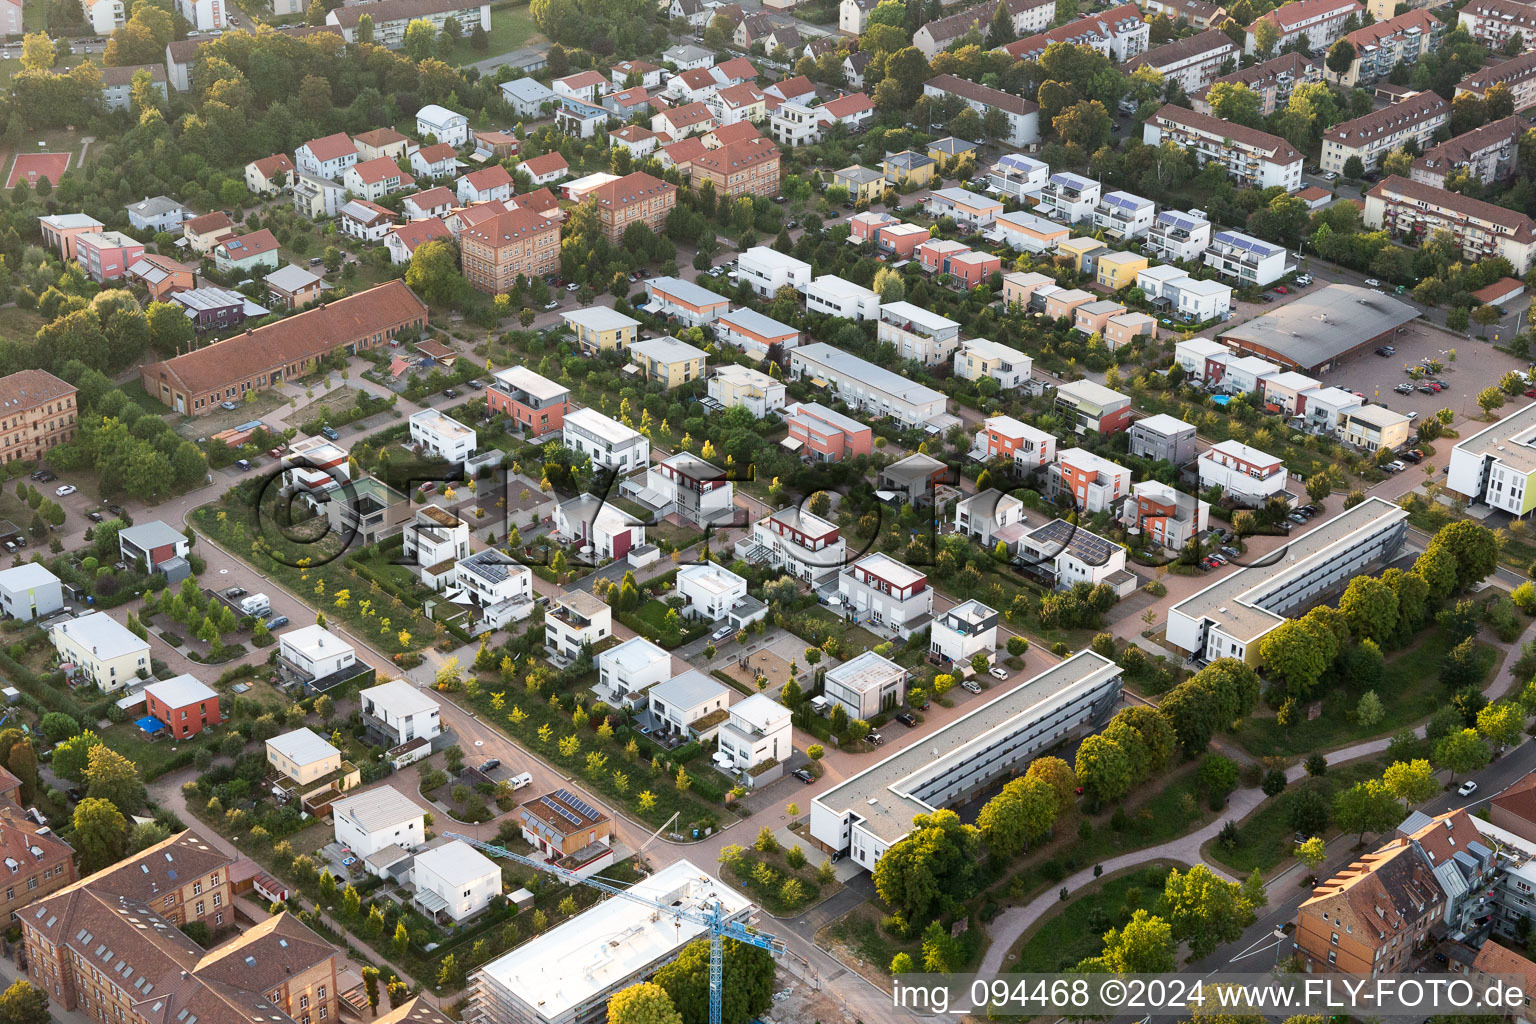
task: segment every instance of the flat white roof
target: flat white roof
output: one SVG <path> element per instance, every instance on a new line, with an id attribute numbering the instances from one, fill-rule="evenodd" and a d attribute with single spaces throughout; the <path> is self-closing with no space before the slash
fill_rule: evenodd
<path id="1" fill-rule="evenodd" d="M 690 669 L 658 684 L 649 691 L 654 698 L 676 708 L 692 709 L 727 692 L 726 687 L 695 669 Z"/>
<path id="2" fill-rule="evenodd" d="M 1058 394 L 1065 394 L 1069 397 L 1093 403 L 1102 406 L 1113 405 L 1122 401 L 1129 401 L 1129 397 L 1085 378 L 1080 380 L 1061 384 L 1058 389 Z"/>
<path id="3" fill-rule="evenodd" d="M 150 649 L 148 642 L 141 639 L 106 613 L 98 611 L 56 624 L 53 630 L 71 638 L 82 647 L 90 648 L 93 654 L 101 660 L 108 660 Z"/>
<path id="4" fill-rule="evenodd" d="M 415 867 L 424 867 L 450 885 L 455 887 L 471 885 L 489 876 L 500 876 L 500 869 L 495 862 L 461 840 L 454 840 L 417 855 L 415 859 Z"/>
<path id="5" fill-rule="evenodd" d="M 1266 379 L 1266 386 L 1285 388 L 1299 393 L 1318 386 L 1319 382 L 1310 376 L 1294 371 L 1282 371 L 1282 372 L 1269 375 Z"/>
<path id="6" fill-rule="evenodd" d="M 698 359 L 702 360 L 707 358 L 707 353 L 674 337 L 667 336 L 637 341 L 631 345 L 630 352 L 668 364 L 688 360 Z"/>
<path id="7" fill-rule="evenodd" d="M 143 689 L 169 708 L 182 708 L 203 701 L 217 698 L 219 694 L 190 674 L 182 674 L 167 680 L 152 682 Z"/>
<path id="8" fill-rule="evenodd" d="M 805 289 L 807 294 L 814 292 L 836 299 L 855 300 L 878 298 L 877 293 L 870 289 L 865 288 L 836 275 L 821 275 L 813 280 Z"/>
<path id="9" fill-rule="evenodd" d="M 311 659 L 317 659 L 334 655 L 341 652 L 354 652 L 354 647 L 320 625 L 316 624 L 292 630 L 279 635 L 280 644 Z"/>
<path id="10" fill-rule="evenodd" d="M 1212 339 L 1198 337 L 1180 341 L 1176 344 L 1176 350 L 1203 356 L 1226 354 L 1230 353 L 1230 349 Z"/>
<path id="11" fill-rule="evenodd" d="M 1159 265 L 1142 268 L 1138 273 L 1138 280 L 1144 277 L 1150 280 L 1159 282 L 1174 281 L 1188 276 L 1187 272 L 1175 265 Z"/>
<path id="12" fill-rule="evenodd" d="M 635 636 L 614 647 L 600 653 L 596 660 L 600 666 L 611 664 L 630 671 L 637 671 L 660 662 L 665 662 L 670 665 L 671 654 L 643 637 Z"/>
<path id="13" fill-rule="evenodd" d="M 894 587 L 902 588 L 914 585 L 926 579 L 925 574 L 882 552 L 875 552 L 854 563 L 856 567 L 876 575 Z"/>
<path id="14" fill-rule="evenodd" d="M 426 811 L 393 787 L 386 785 L 370 791 L 339 800 L 332 804 L 333 815 L 350 817 L 364 831 L 373 832 L 396 826 L 425 815 Z"/>
<path id="15" fill-rule="evenodd" d="M 684 581 L 701 589 L 717 595 L 726 593 L 745 582 L 743 578 L 723 566 L 713 563 L 688 565 L 679 570 L 676 581 L 680 589 Z"/>
<path id="16" fill-rule="evenodd" d="M 301 728 L 267 740 L 267 746 L 296 764 L 302 766 L 309 765 L 333 757 L 340 757 L 340 751 L 327 740 L 308 728 Z"/>
<path id="17" fill-rule="evenodd" d="M 782 387 L 782 382 L 760 371 L 735 363 L 727 363 L 716 368 L 714 376 L 738 386 L 754 386 L 760 388 L 770 387 L 776 384 Z"/>
<path id="18" fill-rule="evenodd" d="M 733 719 L 739 719 L 751 728 L 766 733 L 782 725 L 789 718 L 791 713 L 788 709 L 763 693 L 757 693 L 730 707 L 730 713 Z"/>
<path id="19" fill-rule="evenodd" d="M 686 945 L 707 934 L 705 927 L 685 919 L 658 915 L 651 907 L 621 897 L 609 899 L 488 963 L 483 969 L 485 977 L 548 1021 L 624 986 L 673 956 Z M 701 911 L 720 903 L 725 917 L 735 917 L 751 907 L 748 900 L 687 860 L 678 860 L 635 884 L 629 891 L 660 903 Z"/>
<path id="20" fill-rule="evenodd" d="M 436 409 L 427 408 L 413 414 L 409 421 L 412 426 L 420 425 L 422 428 L 444 437 L 460 437 L 475 433 L 471 428 Z"/>
<path id="21" fill-rule="evenodd" d="M 857 434 L 871 429 L 868 425 L 820 404 L 799 402 L 788 405 L 783 412 L 786 420 L 796 417 L 804 417 L 820 421 L 826 425 L 846 433 Z"/>
<path id="22" fill-rule="evenodd" d="M 1338 411 L 1349 409 L 1362 403 L 1362 399 L 1351 392 L 1337 387 L 1330 386 L 1310 389 L 1305 393 L 1309 405 L 1316 404 L 1325 405 Z"/>
<path id="23" fill-rule="evenodd" d="M 742 307 L 720 315 L 716 324 L 728 324 L 768 339 L 788 337 L 799 333 L 798 329 L 783 323 L 747 307 Z"/>
<path id="24" fill-rule="evenodd" d="M 695 283 L 672 277 L 649 278 L 646 283 L 651 294 L 658 290 L 671 297 L 695 306 L 704 307 L 727 304 L 729 300 L 724 296 L 709 290 Z"/>
<path id="25" fill-rule="evenodd" d="M 1187 423 L 1169 414 L 1156 414 L 1136 421 L 1132 426 L 1140 426 L 1166 436 L 1189 432 L 1193 432 L 1197 429 L 1194 424 Z"/>
<path id="26" fill-rule="evenodd" d="M 744 262 L 769 268 L 796 270 L 802 268 L 807 271 L 811 270 L 811 265 L 790 255 L 782 253 L 768 246 L 759 245 L 748 249 L 738 257 L 738 266 Z"/>
<path id="27" fill-rule="evenodd" d="M 1281 461 L 1277 457 L 1256 448 L 1235 440 L 1229 439 L 1214 444 L 1209 448 L 1207 454 L 1214 453 L 1225 455 L 1255 465 L 1270 465 Z"/>
<path id="28" fill-rule="evenodd" d="M 425 713 L 439 710 L 440 704 L 423 690 L 403 680 L 396 679 L 361 691 L 360 696 L 386 708 L 393 714 L 403 716 Z"/>
<path id="29" fill-rule="evenodd" d="M 1205 296 L 1214 295 L 1223 293 L 1230 294 L 1232 290 L 1230 286 L 1218 281 L 1192 278 L 1180 281 L 1177 286 L 1180 291 Z"/>
<path id="30" fill-rule="evenodd" d="M 1070 235 L 1069 229 L 1058 223 L 1030 214 L 1022 212 L 1010 212 L 997 215 L 996 224 L 1005 224 L 1020 230 L 1026 230 L 1045 235 Z"/>
<path id="31" fill-rule="evenodd" d="M 866 692 L 886 682 L 893 676 L 905 673 L 905 669 L 894 662 L 872 651 L 867 651 L 828 670 L 826 678 L 861 693 Z"/>
<path id="32" fill-rule="evenodd" d="M 510 387 L 523 391 L 533 398 L 544 400 L 556 399 L 569 393 L 567 388 L 522 365 L 495 372 L 495 378 Z"/>
<path id="33" fill-rule="evenodd" d="M 947 402 L 946 397 L 940 392 L 826 344 L 818 343 L 797 348 L 791 354 L 791 361 L 798 357 L 819 364 L 853 382 L 860 381 L 872 388 L 885 392 L 895 398 L 913 404 L 940 403 L 942 408 Z"/>
<path id="34" fill-rule="evenodd" d="M 1408 419 L 1406 415 L 1380 405 L 1371 405 L 1362 403 L 1359 407 L 1348 410 L 1347 414 L 1351 419 L 1363 421 L 1379 427 L 1393 426 Z"/>
<path id="35" fill-rule="evenodd" d="M 635 431 L 591 408 L 583 408 L 568 412 L 563 420 L 567 426 L 574 425 L 613 444 L 625 443 L 640 435 Z"/>
<path id="36" fill-rule="evenodd" d="M 21 565 L 0 570 L 0 590 L 5 590 L 13 593 L 60 582 L 59 578 L 44 566 L 33 562 L 26 562 Z"/>
<path id="37" fill-rule="evenodd" d="M 571 324 L 581 326 L 594 331 L 608 331 L 640 326 L 640 321 L 618 312 L 610 307 L 602 306 L 595 306 L 561 313 L 562 319 Z"/>
<path id="38" fill-rule="evenodd" d="M 934 332 L 960 327 L 960 323 L 906 301 L 883 303 L 880 315 L 882 320 L 888 323 L 897 323 L 904 320 Z"/>

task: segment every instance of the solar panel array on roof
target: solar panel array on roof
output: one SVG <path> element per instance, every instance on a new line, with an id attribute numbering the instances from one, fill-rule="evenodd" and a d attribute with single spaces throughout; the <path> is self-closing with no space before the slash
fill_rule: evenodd
<path id="1" fill-rule="evenodd" d="M 1234 232 L 1219 232 L 1216 237 L 1216 241 L 1223 242 L 1237 248 L 1255 253 L 1261 256 L 1266 256 L 1283 251 L 1280 247 L 1263 242 L 1257 239 Z"/>
<path id="2" fill-rule="evenodd" d="M 576 816 L 554 799 L 546 795 L 539 798 L 540 802 L 571 823 L 577 826 L 582 824 L 581 819 Z"/>
<path id="3" fill-rule="evenodd" d="M 1192 231 L 1197 227 L 1208 222 L 1197 220 L 1177 211 L 1164 211 L 1158 218 L 1159 222 L 1187 231 Z"/>
<path id="4" fill-rule="evenodd" d="M 1101 197 L 1102 204 L 1130 211 L 1135 211 L 1141 208 L 1146 201 L 1139 200 L 1125 193 L 1117 192 L 1112 192 Z"/>
<path id="5" fill-rule="evenodd" d="M 596 819 L 602 817 L 601 813 L 568 790 L 562 788 L 555 791 L 557 797 L 589 819 Z"/>
<path id="6" fill-rule="evenodd" d="M 1057 519 L 1032 532 L 1031 539 L 1048 541 L 1055 546 L 1055 554 L 1065 550 L 1085 563 L 1092 565 L 1106 565 L 1115 548 L 1113 544 L 1101 537 L 1064 520 Z"/>

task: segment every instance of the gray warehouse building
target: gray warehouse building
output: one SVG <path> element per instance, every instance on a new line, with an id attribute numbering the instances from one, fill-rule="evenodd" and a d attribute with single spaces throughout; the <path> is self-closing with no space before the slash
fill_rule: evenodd
<path id="1" fill-rule="evenodd" d="M 1334 367 L 1344 357 L 1389 341 L 1398 328 L 1420 316 L 1415 307 L 1373 289 L 1343 284 L 1330 284 L 1243 324 L 1222 331 L 1216 339 L 1241 354 L 1254 355 L 1312 375 Z"/>

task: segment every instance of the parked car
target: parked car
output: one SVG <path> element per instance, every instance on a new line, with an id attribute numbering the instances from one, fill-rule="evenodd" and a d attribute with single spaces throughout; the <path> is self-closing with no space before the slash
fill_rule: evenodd
<path id="1" fill-rule="evenodd" d="M 329 440 L 334 441 L 339 440 L 340 436 L 336 430 L 328 425 L 323 425 L 320 429 L 320 433 Z"/>
<path id="2" fill-rule="evenodd" d="M 999 666 L 993 666 L 988 670 L 988 674 L 1000 680 L 1006 680 L 1009 675 L 1006 669 Z"/>
<path id="3" fill-rule="evenodd" d="M 566 285 L 566 290 L 569 292 L 574 292 L 579 290 L 579 284 L 575 282 L 571 282 Z"/>
<path id="4" fill-rule="evenodd" d="M 711 641 L 718 641 L 727 638 L 737 631 L 731 625 L 726 625 L 714 631 L 711 635 Z"/>
<path id="5" fill-rule="evenodd" d="M 232 587 L 224 591 L 223 596 L 231 600 L 245 596 L 247 592 L 245 588 L 237 587 Z"/>
<path id="6" fill-rule="evenodd" d="M 240 471 L 244 472 L 248 471 L 253 467 L 250 461 L 246 459 L 237 459 L 234 464 Z"/>
<path id="7" fill-rule="evenodd" d="M 459 393 L 454 388 L 446 388 L 442 393 L 443 396 L 450 399 L 457 398 Z"/>
<path id="8" fill-rule="evenodd" d="M 97 511 L 92 511 L 87 513 L 87 517 L 93 522 L 102 522 L 104 518 L 101 512 Z"/>
<path id="9" fill-rule="evenodd" d="M 814 783 L 815 779 L 811 773 L 804 768 L 793 770 L 792 775 L 804 784 L 810 784 Z"/>
<path id="10" fill-rule="evenodd" d="M 482 762 L 478 767 L 478 771 L 483 774 L 487 774 L 500 768 L 502 763 L 499 758 L 491 758 Z"/>
<path id="11" fill-rule="evenodd" d="M 961 683 L 962 688 L 974 694 L 980 694 L 982 691 L 981 686 L 972 680 L 966 680 Z"/>
<path id="12" fill-rule="evenodd" d="M 1401 383 L 1393 388 L 1397 393 L 1405 395 L 1413 393 L 1414 389 L 1414 385 L 1404 382 L 1406 383 Z M 1536 393 L 1533 393 L 1532 397 L 1536 397 Z"/>
<path id="13" fill-rule="evenodd" d="M 902 712 L 895 716 L 897 721 L 909 728 L 914 728 L 918 724 L 915 716 L 907 712 Z"/>
<path id="14" fill-rule="evenodd" d="M 1310 286 L 1313 282 L 1313 277 L 1309 274 L 1303 274 L 1296 277 L 1295 284 L 1299 287 L 1305 287 Z"/>
<path id="15" fill-rule="evenodd" d="M 220 408 L 229 411 L 234 411 L 237 407 L 236 403 L 229 401 L 220 402 Z"/>
<path id="16" fill-rule="evenodd" d="M 73 485 L 65 484 L 56 489 L 55 493 L 57 497 L 62 497 L 77 493 L 77 488 Z"/>
<path id="17" fill-rule="evenodd" d="M 1289 289 L 1285 286 L 1277 286 L 1272 290 L 1278 294 L 1285 295 L 1289 293 Z"/>
<path id="18" fill-rule="evenodd" d="M 1365 286 L 1373 288 L 1380 288 L 1382 283 L 1378 279 L 1370 278 L 1364 281 Z"/>
<path id="19" fill-rule="evenodd" d="M 1478 783 L 1473 780 L 1467 780 L 1458 788 L 1458 795 L 1462 797 L 1468 797 L 1477 791 L 1478 787 Z"/>
<path id="20" fill-rule="evenodd" d="M 1389 473 L 1395 473 L 1401 472 L 1407 468 L 1407 464 L 1400 460 L 1393 460 L 1384 467 Z"/>
<path id="21" fill-rule="evenodd" d="M 46 470 L 42 470 L 34 477 L 39 482 L 48 483 L 56 480 L 57 476 L 53 472 Z"/>
<path id="22" fill-rule="evenodd" d="M 290 620 L 287 616 L 277 616 L 266 621 L 266 625 L 269 631 L 281 628 L 287 626 Z"/>

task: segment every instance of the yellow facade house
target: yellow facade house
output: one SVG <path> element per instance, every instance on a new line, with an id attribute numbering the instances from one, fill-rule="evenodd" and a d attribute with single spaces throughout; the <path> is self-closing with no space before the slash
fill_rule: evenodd
<path id="1" fill-rule="evenodd" d="M 1131 252 L 1115 251 L 1102 254 L 1098 259 L 1097 282 L 1113 290 L 1134 284 L 1140 271 L 1147 268 L 1149 262 L 1146 257 Z"/>
<path id="2" fill-rule="evenodd" d="M 1109 251 L 1104 243 L 1089 236 L 1080 236 L 1060 240 L 1055 247 L 1058 259 L 1064 258 L 1070 261 L 1071 268 L 1081 273 L 1091 273 L 1095 255 Z"/>
<path id="3" fill-rule="evenodd" d="M 572 329 L 583 352 L 589 354 L 616 349 L 625 350 L 637 339 L 640 322 L 609 307 L 597 306 L 561 314 L 562 318 Z"/>
<path id="4" fill-rule="evenodd" d="M 666 388 L 671 389 L 703 377 L 707 358 L 706 352 L 672 337 L 660 337 L 636 342 L 629 347 L 631 363 L 648 381 L 662 383 Z"/>
<path id="5" fill-rule="evenodd" d="M 882 195 L 887 183 L 885 175 L 881 172 L 857 164 L 833 172 L 833 184 L 848 189 L 849 200 L 856 205 L 874 202 Z"/>

